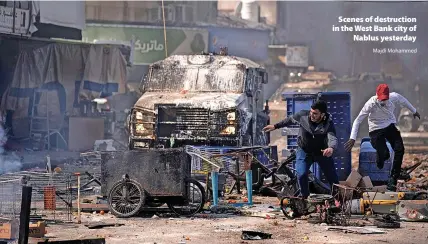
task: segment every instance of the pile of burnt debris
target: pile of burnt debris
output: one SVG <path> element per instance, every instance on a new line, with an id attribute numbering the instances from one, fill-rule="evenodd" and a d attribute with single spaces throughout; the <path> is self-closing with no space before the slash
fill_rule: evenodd
<path id="1" fill-rule="evenodd" d="M 419 222 L 428 222 L 428 196 L 427 171 L 428 161 L 424 158 L 412 157 L 413 164 L 407 162 L 402 169 L 397 191 L 393 192 L 387 191 L 386 185 L 374 185 L 369 176 L 362 176 L 358 171 L 353 170 L 345 181 L 335 184 L 332 188 L 332 195 L 324 194 L 312 194 L 306 199 L 295 197 L 285 196 L 280 199 L 281 210 L 286 217 L 290 219 L 301 218 L 306 219 L 311 223 L 323 224 L 335 226 L 356 226 L 360 227 L 368 225 L 373 225 L 379 228 L 400 228 L 400 221 Z M 356 231 L 358 234 L 363 232 Z"/>

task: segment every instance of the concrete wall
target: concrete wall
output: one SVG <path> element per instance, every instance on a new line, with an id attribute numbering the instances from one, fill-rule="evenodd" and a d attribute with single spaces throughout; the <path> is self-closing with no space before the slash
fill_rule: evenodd
<path id="1" fill-rule="evenodd" d="M 228 47 L 229 54 L 232 55 L 250 59 L 257 62 L 264 61 L 268 58 L 268 48 L 270 37 L 269 38 L 270 31 L 266 30 L 245 29 L 241 28 L 210 27 L 208 27 L 209 35 L 209 46 L 208 48 L 210 52 L 220 52 L 219 48 L 224 46 Z"/>
<path id="2" fill-rule="evenodd" d="M 154 21 L 150 18 L 151 14 L 155 14 L 159 11 L 157 9 L 161 5 L 161 1 L 86 1 L 86 19 L 90 20 L 105 21 L 143 22 L 148 23 L 152 22 L 156 23 L 162 20 Z M 180 6 L 185 7 L 190 5 L 193 9 L 193 21 L 199 21 L 213 23 L 216 21 L 217 11 L 217 1 L 202 1 L 198 2 L 194 1 L 188 1 L 184 3 L 186 1 L 179 1 L 171 2 L 165 1 L 163 6 Z M 181 20 L 176 20 L 175 22 L 181 22 Z M 177 14 L 175 11 L 171 14 Z M 165 11 L 165 15 L 169 14 Z"/>

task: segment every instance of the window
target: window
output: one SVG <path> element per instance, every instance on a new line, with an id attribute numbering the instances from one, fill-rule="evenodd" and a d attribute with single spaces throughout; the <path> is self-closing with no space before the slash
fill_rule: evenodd
<path id="1" fill-rule="evenodd" d="M 176 20 L 174 18 L 175 11 L 174 13 L 174 8 L 172 7 L 165 7 L 164 12 L 165 10 L 165 17 L 166 21 L 172 21 Z M 162 9 L 162 7 L 159 8 Z"/>
<path id="2" fill-rule="evenodd" d="M 183 13 L 184 15 L 183 10 L 183 6 L 176 6 L 175 9 L 175 20 L 178 22 L 183 22 L 183 16 L 184 18 Z"/>
<path id="3" fill-rule="evenodd" d="M 136 8 L 134 11 L 134 20 L 139 21 L 145 21 L 146 19 L 146 10 L 143 8 Z"/>
<path id="4" fill-rule="evenodd" d="M 186 10 L 184 14 L 185 14 L 185 22 L 190 23 L 194 21 L 194 11 L 193 13 L 194 8 L 190 6 L 186 6 L 185 10 L 186 8 Z"/>
<path id="5" fill-rule="evenodd" d="M 161 16 L 161 8 L 155 7 L 157 8 L 153 8 L 149 9 L 149 20 L 152 21 L 157 21 L 162 19 Z"/>

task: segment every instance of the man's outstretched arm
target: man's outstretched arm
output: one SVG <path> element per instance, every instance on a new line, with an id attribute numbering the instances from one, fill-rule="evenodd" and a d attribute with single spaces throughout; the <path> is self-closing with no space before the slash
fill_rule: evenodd
<path id="1" fill-rule="evenodd" d="M 420 116 L 419 113 L 418 113 L 416 108 L 403 96 L 397 93 L 393 93 L 396 98 L 396 100 L 395 101 L 401 106 L 406 108 L 410 110 L 414 116 L 414 117 L 418 117 L 420 120 Z"/>
<path id="2" fill-rule="evenodd" d="M 356 138 L 357 138 L 359 127 L 363 120 L 369 115 L 370 111 L 374 104 L 373 103 L 371 100 L 368 100 L 363 107 L 355 120 L 354 120 L 351 132 L 350 139 L 346 142 L 344 146 L 346 151 L 351 151 L 351 150 L 355 143 Z"/>
<path id="3" fill-rule="evenodd" d="M 263 128 L 263 131 L 267 132 L 292 125 L 293 123 L 297 123 L 299 122 L 301 117 L 304 116 L 305 112 L 306 111 L 301 111 L 297 113 L 289 117 L 288 117 L 281 121 L 273 125 L 269 125 Z"/>

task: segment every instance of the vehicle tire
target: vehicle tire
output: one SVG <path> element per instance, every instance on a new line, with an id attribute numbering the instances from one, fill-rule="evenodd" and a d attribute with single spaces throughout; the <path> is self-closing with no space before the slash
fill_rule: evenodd
<path id="1" fill-rule="evenodd" d="M 185 205 L 178 205 L 171 203 L 167 203 L 168 207 L 172 211 L 176 214 L 182 216 L 191 216 L 197 213 L 202 210 L 205 204 L 206 200 L 206 194 L 204 188 L 200 182 L 196 180 L 191 178 L 187 178 L 186 180 L 185 178 L 186 189 L 188 186 L 189 190 L 189 198 L 193 197 L 194 199 L 195 193 L 199 195 L 199 196 L 195 203 L 191 203 L 191 199 L 188 199 L 188 203 L 187 201 Z"/>
<path id="2" fill-rule="evenodd" d="M 114 184 L 109 192 L 108 197 L 108 206 L 111 213 L 117 217 L 124 218 L 131 217 L 139 213 L 139 212 L 145 203 L 146 196 L 144 190 L 140 184 L 134 180 L 128 179 L 119 181 Z"/>
<path id="3" fill-rule="evenodd" d="M 394 221 L 386 221 L 383 219 L 375 219 L 373 223 L 376 227 L 381 228 L 400 228 L 400 222 Z"/>

